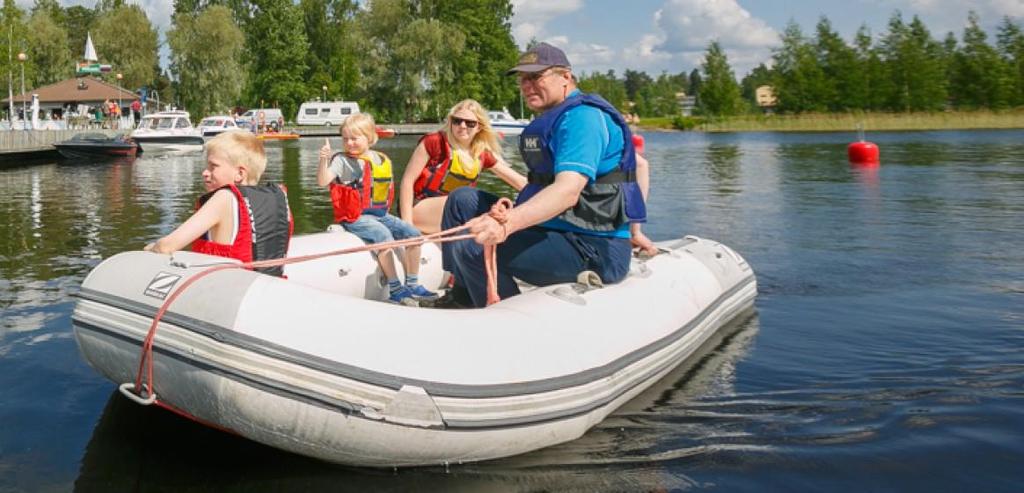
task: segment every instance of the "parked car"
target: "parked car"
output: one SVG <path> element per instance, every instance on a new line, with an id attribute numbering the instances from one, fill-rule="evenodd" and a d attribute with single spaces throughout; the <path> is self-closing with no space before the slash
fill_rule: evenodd
<path id="1" fill-rule="evenodd" d="M 279 108 L 255 108 L 247 111 L 235 119 L 237 125 L 245 129 L 252 129 L 254 124 L 259 126 L 261 114 L 264 123 L 263 124 L 276 130 L 280 130 L 279 125 L 284 122 L 283 114 Z"/>

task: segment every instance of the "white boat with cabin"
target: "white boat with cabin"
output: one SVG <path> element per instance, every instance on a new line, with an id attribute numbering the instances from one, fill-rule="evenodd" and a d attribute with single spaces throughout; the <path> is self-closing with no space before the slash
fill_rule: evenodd
<path id="1" fill-rule="evenodd" d="M 590 282 L 527 288 L 521 294 L 480 309 L 419 308 L 386 303 L 387 287 L 370 253 L 333 256 L 285 266 L 286 280 L 240 269 L 219 270 L 190 285 L 170 306 L 153 338 L 153 381 L 142 385 L 156 390 L 144 398 L 132 393 L 144 340 L 155 314 L 173 290 L 210 266 L 235 261 L 189 252 L 164 255 L 134 250 L 116 255 L 96 266 L 83 283 L 73 315 L 74 334 L 84 359 L 137 403 L 162 405 L 197 421 L 284 450 L 342 464 L 382 467 L 449 464 L 510 456 L 573 440 L 677 367 L 727 323 L 752 309 L 757 283 L 749 264 L 729 247 L 706 239 L 690 237 L 659 243 L 662 253 L 649 259 L 633 258 L 630 274 L 620 283 L 603 287 Z M 292 238 L 289 257 L 363 245 L 353 234 L 338 230 Z M 438 247 L 426 244 L 419 279 L 431 289 L 444 283 Z"/>
<path id="2" fill-rule="evenodd" d="M 491 127 L 496 131 L 504 135 L 520 135 L 529 123 L 527 120 L 516 119 L 505 109 L 499 111 L 488 111 L 487 113 L 491 123 Z"/>
<path id="3" fill-rule="evenodd" d="M 196 127 L 203 137 L 212 137 L 217 135 L 226 131 L 247 130 L 238 126 L 234 119 L 228 115 L 213 115 L 202 119 Z"/>
<path id="4" fill-rule="evenodd" d="M 203 135 L 191 123 L 188 112 L 179 110 L 173 110 L 154 113 L 143 116 L 137 128 L 131 133 L 131 137 L 139 146 L 140 150 L 147 152 L 164 151 L 189 152 L 202 150 L 204 143 Z"/>

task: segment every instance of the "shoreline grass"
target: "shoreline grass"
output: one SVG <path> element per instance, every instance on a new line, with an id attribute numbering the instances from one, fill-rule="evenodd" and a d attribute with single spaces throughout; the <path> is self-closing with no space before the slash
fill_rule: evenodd
<path id="1" fill-rule="evenodd" d="M 859 125 L 866 131 L 953 130 L 978 129 L 1015 129 L 1024 128 L 1024 107 L 1013 110 L 1001 111 L 956 111 L 929 113 L 847 113 L 780 115 L 744 115 L 728 117 L 655 117 L 642 119 L 639 126 L 640 130 L 680 130 L 685 126 L 687 130 L 709 132 L 845 132 L 856 131 Z"/>

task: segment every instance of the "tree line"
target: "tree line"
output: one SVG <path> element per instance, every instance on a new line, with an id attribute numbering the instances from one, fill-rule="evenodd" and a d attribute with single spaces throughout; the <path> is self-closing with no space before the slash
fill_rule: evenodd
<path id="1" fill-rule="evenodd" d="M 121 0 L 99 0 L 93 8 L 78 6 L 61 7 L 58 0 L 37 0 L 28 12 L 21 10 L 14 0 L 4 0 L 0 19 L 0 69 L 10 76 L 24 69 L 27 88 L 70 78 L 90 32 L 102 63 L 111 63 L 125 88 L 154 90 L 162 102 L 185 108 L 198 116 L 224 112 L 234 107 L 278 107 L 293 116 L 301 102 L 318 98 L 355 100 L 383 122 L 437 121 L 456 102 L 469 96 L 492 108 L 508 107 L 517 114 L 521 107 L 515 80 L 503 74 L 517 59 L 518 49 L 511 35 L 512 0 L 365 0 L 175 0 L 171 24 L 165 34 L 171 60 L 167 69 L 160 69 L 157 31 L 141 8 Z M 772 85 L 779 112 L 932 111 L 947 109 L 1000 109 L 1024 105 L 1024 29 L 1007 16 L 998 27 L 993 45 L 972 11 L 959 38 L 951 31 L 939 42 L 916 15 L 908 24 L 897 10 L 877 38 L 865 25 L 849 43 L 836 33 L 827 17 L 821 18 L 810 36 L 794 22 L 788 23 L 769 65 L 762 64 L 738 81 L 719 42 L 711 42 L 700 68 L 652 76 L 642 71 L 579 73 L 581 89 L 601 94 L 618 108 L 643 116 L 670 116 L 679 114 L 679 93 L 696 96 L 696 114 L 729 115 L 759 111 L 753 98 L 757 86 Z M 2 56 L 5 47 L 9 53 L 26 52 L 26 62 Z"/>
<path id="2" fill-rule="evenodd" d="M 902 112 L 987 109 L 1000 110 L 1024 105 L 1024 29 L 1006 16 L 998 26 L 994 44 L 990 43 L 976 13 L 970 12 L 960 38 L 950 31 L 940 42 L 916 15 L 908 24 L 897 10 L 890 18 L 885 32 L 875 38 L 866 26 L 860 27 L 851 44 L 844 41 L 835 31 L 826 16 L 820 19 L 812 36 L 806 36 L 795 22 L 790 22 L 781 36 L 781 45 L 774 50 L 771 68 L 761 63 L 737 84 L 724 54 L 716 42 L 710 44 L 703 67 L 704 84 L 697 95 L 699 108 L 707 115 L 733 115 L 754 109 L 754 91 L 758 86 L 771 85 L 777 101 L 775 110 L 784 113 L 868 111 Z"/>
<path id="3" fill-rule="evenodd" d="M 175 0 L 173 17 L 165 35 L 171 62 L 166 70 L 160 69 L 157 31 L 140 6 L 120 0 L 99 0 L 93 9 L 80 6 L 61 7 L 57 0 L 36 0 L 30 11 L 22 11 L 13 0 L 5 0 L 0 15 L 0 51 L 25 52 L 28 58 L 20 68 L 17 59 L 0 56 L 0 70 L 17 78 L 23 68 L 27 87 L 36 87 L 73 77 L 75 63 L 83 51 L 86 35 L 90 31 L 101 62 L 113 64 L 112 73 L 104 76 L 114 83 L 113 73 L 121 73 L 124 88 L 155 90 L 162 103 L 177 105 L 199 116 L 224 112 L 234 107 L 280 107 L 286 115 L 294 115 L 300 103 L 317 98 L 356 100 L 382 121 L 436 121 L 457 101 L 471 96 L 489 107 L 518 106 L 516 81 L 503 74 L 518 58 L 518 49 L 511 35 L 511 0 L 367 0 Z"/>

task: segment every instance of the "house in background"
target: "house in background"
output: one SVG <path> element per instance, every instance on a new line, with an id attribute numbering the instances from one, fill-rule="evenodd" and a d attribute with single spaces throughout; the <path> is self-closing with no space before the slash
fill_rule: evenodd
<path id="1" fill-rule="evenodd" d="M 72 115 L 85 115 L 92 109 L 107 101 L 118 103 L 121 107 L 123 115 L 131 115 L 130 104 L 140 97 L 133 92 L 93 77 L 76 77 L 37 88 L 13 97 L 13 104 L 16 114 L 21 112 L 23 107 L 31 112 L 32 96 L 38 95 L 40 120 L 63 120 Z M 10 108 L 10 98 L 4 98 L 2 102 L 4 112 Z"/>

